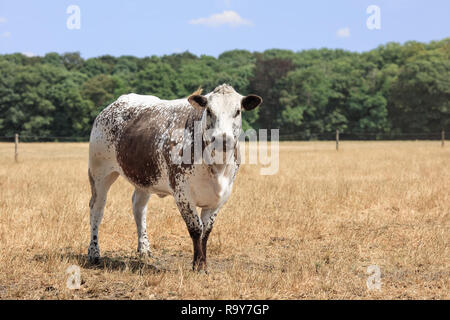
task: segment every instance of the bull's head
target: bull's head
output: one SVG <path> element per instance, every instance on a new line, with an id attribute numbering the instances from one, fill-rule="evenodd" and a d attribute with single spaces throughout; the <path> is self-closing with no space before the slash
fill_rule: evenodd
<path id="1" fill-rule="evenodd" d="M 252 94 L 247 96 L 243 96 L 238 93 L 229 85 L 223 84 L 207 95 L 203 95 L 195 93 L 188 98 L 189 103 L 194 107 L 203 110 L 202 124 L 204 122 L 203 133 L 203 138 L 208 144 L 213 146 L 213 156 L 216 155 L 216 158 L 223 159 L 228 162 L 229 157 L 236 147 L 241 131 L 242 123 L 241 112 L 244 110 L 252 110 L 258 107 L 263 101 L 261 97 Z M 222 156 L 218 155 L 222 152 Z"/>

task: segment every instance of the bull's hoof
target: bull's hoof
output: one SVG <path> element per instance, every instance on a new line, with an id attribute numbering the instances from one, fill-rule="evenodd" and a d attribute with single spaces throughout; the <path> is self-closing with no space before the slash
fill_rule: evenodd
<path id="1" fill-rule="evenodd" d="M 195 272 L 202 273 L 202 272 L 206 274 L 208 273 L 207 268 L 206 262 L 204 261 L 197 261 L 193 263 L 193 271 Z"/>
<path id="2" fill-rule="evenodd" d="M 100 261 L 100 252 L 98 248 L 91 246 L 93 247 L 89 247 L 88 251 L 88 255 L 89 263 L 92 264 L 98 264 Z"/>
<path id="3" fill-rule="evenodd" d="M 151 254 L 150 246 L 148 242 L 149 241 L 139 241 L 138 244 L 137 250 L 138 254 L 142 257 L 153 257 L 152 252 Z"/>
<path id="4" fill-rule="evenodd" d="M 138 251 L 138 254 L 141 259 L 154 258 L 154 256 L 150 250 L 141 250 L 143 251 Z"/>
<path id="5" fill-rule="evenodd" d="M 98 256 L 89 256 L 89 263 L 92 264 L 99 264 L 100 260 L 100 257 Z"/>

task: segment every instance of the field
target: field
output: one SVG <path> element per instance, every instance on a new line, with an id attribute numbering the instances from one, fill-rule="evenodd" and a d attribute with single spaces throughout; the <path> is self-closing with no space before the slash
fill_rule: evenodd
<path id="1" fill-rule="evenodd" d="M 87 143 L 20 143 L 19 163 L 14 163 L 14 144 L 0 143 L 0 299 L 317 299 L 450 299 L 450 145 L 441 148 L 440 142 L 355 142 L 343 141 L 337 153 L 333 142 L 292 142 L 280 144 L 280 169 L 275 176 L 261 176 L 258 165 L 242 165 L 230 199 L 218 216 L 208 246 L 209 274 L 191 272 L 192 244 L 185 225 L 171 197 L 150 199 L 147 222 L 150 242 L 155 257 L 144 260 L 138 258 L 136 229 L 131 209 L 132 186 L 121 178 L 112 186 L 100 231 L 101 265 L 90 265 L 87 260 L 87 249 L 89 242 L 89 204 L 90 193 L 87 172 Z M 76 291 L 66 288 L 67 268 L 75 264 L 81 268 L 81 288 Z M 377 265 L 381 272 L 381 290 L 369 290 L 366 284 L 369 265 Z"/>

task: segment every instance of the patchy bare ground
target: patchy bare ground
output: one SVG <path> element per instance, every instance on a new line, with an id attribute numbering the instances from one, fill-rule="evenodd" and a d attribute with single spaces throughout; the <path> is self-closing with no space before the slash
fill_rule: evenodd
<path id="1" fill-rule="evenodd" d="M 132 187 L 121 178 L 112 186 L 100 231 L 101 263 L 95 266 L 89 264 L 86 256 L 89 239 L 89 184 L 87 174 L 87 144 L 64 143 L 20 144 L 20 164 L 13 163 L 14 145 L 0 143 L 0 299 L 168 299 L 375 299 L 450 299 L 450 147 L 441 148 L 439 142 L 343 142 L 339 152 L 335 152 L 333 142 L 280 143 L 280 171 L 275 176 L 261 176 L 257 165 L 244 165 L 239 172 L 232 196 L 218 217 L 209 244 L 209 274 L 191 272 L 192 247 L 189 235 L 172 198 L 152 197 L 149 204 L 148 229 L 154 258 L 140 260 L 135 252 L 137 244 L 135 225 L 131 211 Z M 79 290 L 66 289 L 67 269 L 71 264 L 81 267 L 82 284 Z M 368 265 L 377 265 L 381 271 L 381 291 L 369 291 L 366 285 Z"/>

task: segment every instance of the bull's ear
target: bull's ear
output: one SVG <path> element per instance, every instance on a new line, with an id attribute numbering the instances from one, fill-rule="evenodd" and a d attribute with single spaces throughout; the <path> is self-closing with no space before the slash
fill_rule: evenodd
<path id="1" fill-rule="evenodd" d="M 243 108 L 248 111 L 255 109 L 257 107 L 262 104 L 263 100 L 260 96 L 255 95 L 251 94 L 243 98 L 241 103 L 242 107 Z"/>
<path id="2" fill-rule="evenodd" d="M 188 100 L 191 105 L 196 108 L 199 109 L 205 108 L 207 104 L 207 98 L 201 95 L 192 95 L 188 97 Z"/>

